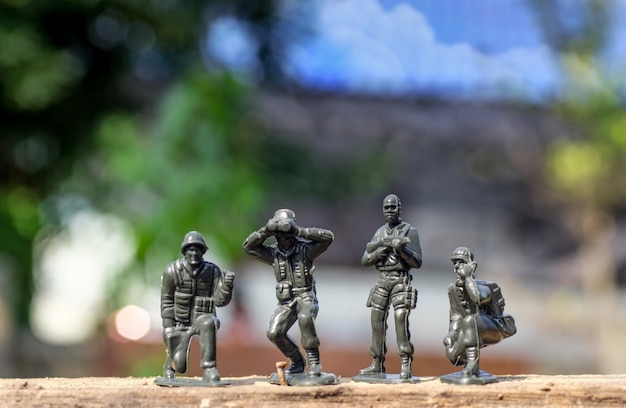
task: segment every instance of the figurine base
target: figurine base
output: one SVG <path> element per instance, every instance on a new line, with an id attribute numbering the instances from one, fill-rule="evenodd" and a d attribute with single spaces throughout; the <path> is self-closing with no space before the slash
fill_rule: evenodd
<path id="1" fill-rule="evenodd" d="M 180 377 L 175 378 L 157 377 L 154 381 L 155 385 L 170 387 L 221 387 L 230 385 L 229 381 L 222 380 L 218 381 L 205 381 L 200 378 Z"/>
<path id="2" fill-rule="evenodd" d="M 285 379 L 288 385 L 293 386 L 313 386 L 334 385 L 339 383 L 339 379 L 337 375 L 332 373 L 326 373 L 322 372 L 320 376 L 310 376 L 306 373 L 290 374 L 285 374 Z M 277 373 L 275 372 L 268 377 L 268 382 L 275 385 L 281 385 L 280 379 Z"/>
<path id="3" fill-rule="evenodd" d="M 471 376 L 463 375 L 462 371 L 457 372 L 441 376 L 439 381 L 446 383 L 462 385 L 482 385 L 497 382 L 497 377 L 485 371 L 481 370 L 477 376 Z"/>
<path id="4" fill-rule="evenodd" d="M 359 375 L 352 377 L 352 380 L 356 382 L 362 382 L 380 384 L 405 384 L 409 383 L 411 384 L 419 382 L 419 378 L 415 376 L 410 377 L 412 378 L 405 379 L 401 378 L 399 374 L 382 374 L 378 375 Z"/>

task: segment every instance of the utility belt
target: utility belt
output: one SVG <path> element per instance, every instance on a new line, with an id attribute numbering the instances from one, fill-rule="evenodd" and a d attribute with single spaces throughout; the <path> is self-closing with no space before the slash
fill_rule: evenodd
<path id="1" fill-rule="evenodd" d="M 379 271 L 380 275 L 384 277 L 405 277 L 410 276 L 410 275 L 408 270 L 387 270 L 380 268 Z"/>
<path id="2" fill-rule="evenodd" d="M 291 300 L 294 296 L 313 291 L 314 292 L 315 290 L 313 285 L 309 286 L 299 287 L 293 287 L 292 283 L 288 281 L 282 281 L 277 283 L 276 288 L 276 296 L 279 301 Z"/>
<path id="3" fill-rule="evenodd" d="M 295 295 L 311 291 L 313 290 L 311 286 L 306 286 L 308 287 L 293 288 L 291 289 L 292 293 L 297 294 Z"/>
<path id="4" fill-rule="evenodd" d="M 392 296 L 392 292 L 384 287 L 377 284 L 371 290 L 366 303 L 366 307 L 371 307 L 378 310 L 385 311 L 388 309 L 390 303 L 396 309 L 405 308 L 411 310 L 416 307 L 418 296 L 418 291 L 407 282 L 403 282 L 400 291 L 394 291 Z"/>

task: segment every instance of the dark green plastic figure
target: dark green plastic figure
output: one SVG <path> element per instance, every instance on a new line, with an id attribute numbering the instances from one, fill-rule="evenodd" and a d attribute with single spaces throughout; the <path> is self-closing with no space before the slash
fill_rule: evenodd
<path id="1" fill-rule="evenodd" d="M 451 257 L 456 275 L 456 281 L 448 286 L 448 294 L 450 306 L 450 319 L 449 332 L 443 341 L 446 351 L 446 356 L 455 366 L 464 365 L 463 371 L 442 376 L 440 381 L 457 384 L 485 384 L 494 382 L 498 379 L 489 373 L 479 369 L 480 349 L 489 345 L 495 344 L 517 332 L 513 317 L 504 313 L 505 300 L 502 295 L 500 287 L 494 282 L 476 280 L 475 275 L 477 264 L 471 251 L 465 247 L 460 247 L 455 249 Z"/>
<path id="2" fill-rule="evenodd" d="M 416 382 L 417 378 L 412 376 L 411 367 L 414 350 L 410 341 L 409 322 L 410 311 L 415 308 L 417 300 L 417 290 L 411 286 L 412 276 L 409 269 L 420 268 L 422 264 L 422 256 L 418 233 L 414 227 L 400 218 L 401 208 L 400 198 L 391 193 L 383 200 L 383 214 L 387 223 L 379 228 L 367 245 L 361 261 L 364 266 L 374 266 L 378 271 L 378 282 L 371 291 L 367 303 L 371 310 L 372 340 L 370 350 L 373 360 L 370 366 L 361 370 L 352 380 L 381 383 Z M 392 306 L 399 352 L 401 359 L 401 375 L 387 375 L 385 366 L 387 319 Z"/>
<path id="3" fill-rule="evenodd" d="M 185 256 L 169 264 L 162 275 L 161 286 L 161 315 L 164 329 L 163 336 L 167 352 L 163 370 L 163 377 L 158 377 L 155 381 L 158 385 L 173 386 L 222 386 L 230 383 L 221 379 L 216 367 L 216 334 L 220 324 L 216 314 L 216 307 L 225 306 L 230 302 L 233 289 L 234 273 L 222 270 L 216 265 L 202 258 L 208 247 L 202 235 L 194 230 L 186 234 L 181 245 L 181 253 Z M 201 381 L 188 378 L 176 378 L 176 373 L 186 373 L 190 340 L 195 335 L 199 335 L 201 357 L 200 364 L 203 370 L 203 376 Z"/>
<path id="4" fill-rule="evenodd" d="M 270 320 L 267 337 L 292 362 L 284 371 L 287 383 L 291 385 L 324 385 L 337 383 L 337 376 L 331 373 L 323 373 L 321 369 L 319 349 L 320 342 L 315 329 L 314 321 L 318 312 L 318 304 L 313 273 L 313 261 L 330 246 L 334 238 L 331 231 L 319 228 L 304 228 L 297 225 L 294 211 L 288 209 L 282 209 L 275 212 L 274 216 L 260 229 L 250 234 L 243 244 L 243 248 L 247 254 L 252 255 L 260 261 L 273 267 L 276 282 L 276 295 L 278 303 Z M 300 328 L 302 345 L 306 352 L 306 363 L 308 370 L 305 374 L 305 361 L 296 343 L 287 333 L 297 320 Z M 280 384 L 279 373 L 275 373 L 270 376 L 270 383 Z M 269 245 L 263 243 L 270 237 L 275 237 L 276 243 Z"/>

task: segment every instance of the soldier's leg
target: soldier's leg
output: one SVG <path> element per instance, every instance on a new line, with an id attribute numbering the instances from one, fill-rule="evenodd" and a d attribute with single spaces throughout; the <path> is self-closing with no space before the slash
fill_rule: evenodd
<path id="1" fill-rule="evenodd" d="M 313 292 L 308 292 L 298 296 L 297 309 L 297 317 L 301 334 L 301 342 L 307 353 L 308 375 L 321 375 L 321 368 L 319 352 L 319 346 L 320 342 L 316 332 L 314 321 L 317 315 L 319 308 L 317 300 Z"/>
<path id="2" fill-rule="evenodd" d="M 187 368 L 187 359 L 191 336 L 194 334 L 188 330 L 176 328 L 172 328 L 164 331 L 164 340 L 167 350 L 166 360 L 164 366 L 164 377 L 173 378 L 176 372 L 185 373 Z"/>
<path id="3" fill-rule="evenodd" d="M 200 349 L 201 356 L 200 359 L 200 365 L 203 370 L 203 380 L 208 381 L 220 381 L 220 376 L 216 368 L 216 334 L 220 324 L 219 320 L 212 314 L 205 314 L 196 319 L 192 327 L 199 337 Z"/>
<path id="4" fill-rule="evenodd" d="M 479 339 L 478 326 L 477 321 L 474 315 L 465 316 L 461 322 L 461 339 L 465 347 L 479 346 Z"/>
<path id="5" fill-rule="evenodd" d="M 480 340 L 481 347 L 498 343 L 505 337 L 505 329 L 499 321 L 491 316 L 485 314 L 481 314 L 477 320 L 478 335 Z"/>
<path id="6" fill-rule="evenodd" d="M 477 376 L 480 371 L 479 366 L 480 340 L 478 328 L 478 323 L 476 317 L 473 315 L 469 315 L 464 318 L 461 325 L 462 327 L 461 339 L 463 344 L 466 363 L 464 368 L 462 371 L 463 375 L 468 376 Z"/>
<path id="7" fill-rule="evenodd" d="M 163 377 L 171 379 L 174 378 L 176 373 L 172 365 L 172 359 L 171 359 L 169 347 L 166 346 L 166 356 L 165 361 L 163 367 Z"/>
<path id="8" fill-rule="evenodd" d="M 373 358 L 372 364 L 364 369 L 360 370 L 359 374 L 369 376 L 381 376 L 385 374 L 386 370 L 384 366 L 385 357 L 387 350 L 386 343 L 387 321 L 389 306 L 389 299 L 390 292 L 384 287 L 384 283 L 379 278 L 379 282 L 373 289 L 368 300 L 368 306 L 371 307 L 371 322 L 372 336 L 370 352 Z"/>
<path id="9" fill-rule="evenodd" d="M 171 356 L 173 352 L 171 348 L 171 340 L 170 342 L 171 333 L 174 329 L 170 327 L 163 330 L 163 340 L 166 347 L 166 356 L 165 361 L 163 367 L 163 377 L 168 378 L 175 378 L 175 372 L 174 368 L 172 364 L 172 360 Z"/>
<path id="10" fill-rule="evenodd" d="M 412 289 L 407 283 L 400 283 L 395 285 L 392 291 L 392 303 L 394 311 L 394 315 L 395 329 L 399 354 L 401 358 L 401 378 L 407 379 L 412 377 L 411 366 L 414 350 L 412 343 L 410 342 L 409 319 L 412 303 L 410 292 Z"/>
<path id="11" fill-rule="evenodd" d="M 297 317 L 296 305 L 278 304 L 270 319 L 270 323 L 267 332 L 267 336 L 270 341 L 275 344 L 282 353 L 291 360 L 291 364 L 289 368 L 284 371 L 287 373 L 296 373 L 304 371 L 304 360 L 295 342 L 287 333 L 296 321 Z"/>

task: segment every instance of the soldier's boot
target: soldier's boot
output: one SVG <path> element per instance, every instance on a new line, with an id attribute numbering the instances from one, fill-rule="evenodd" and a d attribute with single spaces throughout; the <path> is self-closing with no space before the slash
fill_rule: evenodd
<path id="1" fill-rule="evenodd" d="M 412 378 L 411 364 L 412 362 L 412 356 L 408 355 L 402 355 L 401 358 L 401 367 L 400 378 L 403 379 L 408 379 Z"/>
<path id="2" fill-rule="evenodd" d="M 304 372 L 305 364 L 304 358 L 300 352 L 297 349 L 295 352 L 287 356 L 290 360 L 290 366 L 284 370 L 284 374 L 295 374 Z"/>
<path id="3" fill-rule="evenodd" d="M 208 382 L 219 382 L 221 379 L 220 375 L 216 368 L 216 364 L 215 361 L 210 361 L 207 366 L 206 365 L 203 369 L 203 381 Z"/>
<path id="4" fill-rule="evenodd" d="M 168 352 L 163 368 L 163 377 L 169 379 L 174 379 L 176 375 L 176 373 L 174 369 L 173 369 L 171 365 L 171 360 Z"/>
<path id="5" fill-rule="evenodd" d="M 321 376 L 321 368 L 319 351 L 318 347 L 314 349 L 307 349 L 307 354 L 308 376 Z"/>
<path id="6" fill-rule="evenodd" d="M 462 375 L 467 377 L 472 376 L 478 376 L 480 371 L 479 368 L 479 352 L 478 347 L 468 347 L 465 352 L 467 361 L 463 370 L 462 371 Z"/>
<path id="7" fill-rule="evenodd" d="M 386 370 L 384 365 L 385 357 L 374 357 L 371 365 L 359 371 L 359 376 L 383 377 L 383 379 L 386 375 Z"/>

